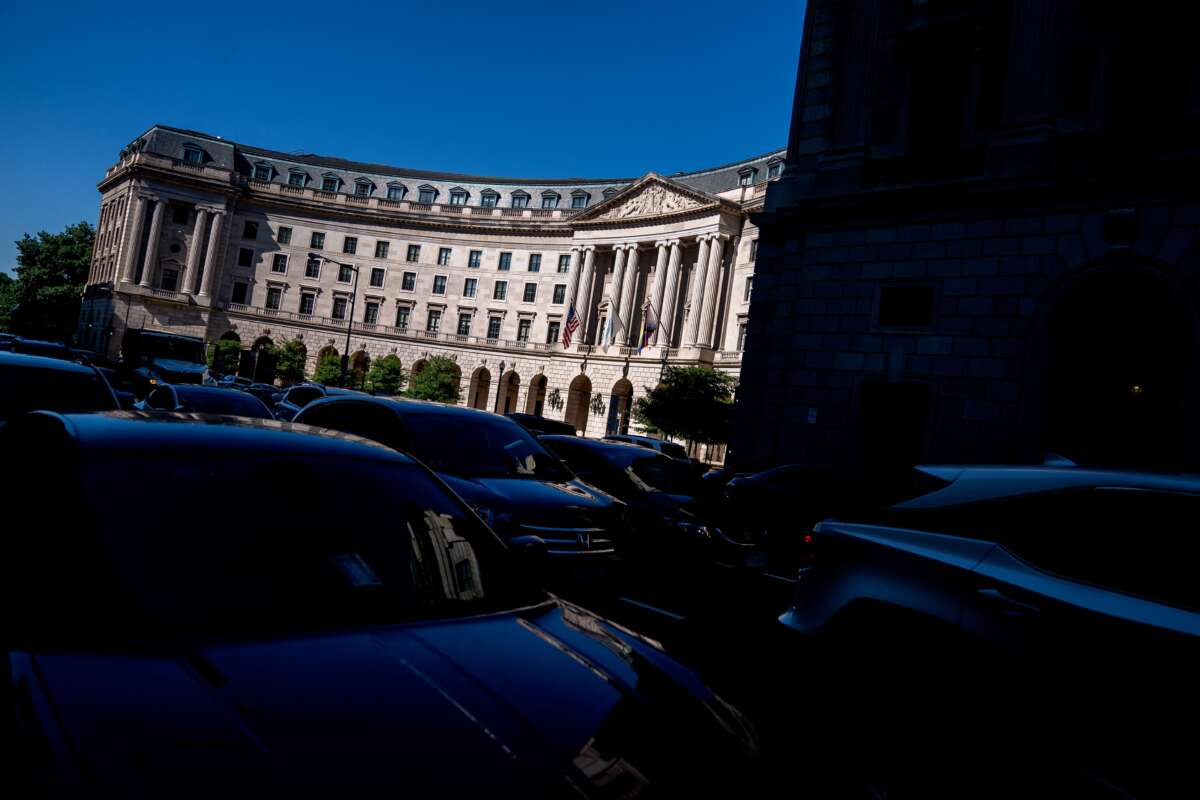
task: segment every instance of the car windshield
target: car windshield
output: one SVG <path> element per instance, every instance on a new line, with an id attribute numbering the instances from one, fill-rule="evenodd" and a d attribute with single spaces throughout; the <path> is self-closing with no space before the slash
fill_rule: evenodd
<path id="1" fill-rule="evenodd" d="M 145 358 L 154 357 L 154 358 L 171 359 L 195 363 L 201 363 L 205 361 L 202 343 L 187 338 L 143 334 L 137 339 L 135 347 L 138 355 Z"/>
<path id="2" fill-rule="evenodd" d="M 647 454 L 623 447 L 621 448 L 606 448 L 602 454 L 607 460 L 623 472 L 639 491 L 651 493 L 657 492 L 676 495 L 694 495 L 697 489 L 695 473 L 685 465 L 659 454 Z"/>
<path id="3" fill-rule="evenodd" d="M 78 598 L 90 611 L 76 612 L 119 630 L 217 634 L 388 624 L 505 610 L 542 601 L 545 597 L 521 580 L 505 547 L 451 496 L 414 465 L 336 458 L 290 457 L 189 450 L 185 453 L 148 450 L 87 455 L 81 459 L 82 485 L 90 516 L 62 529 L 93 530 L 96 536 L 74 548 L 74 559 L 89 576 L 77 587 L 64 563 L 63 578 L 38 581 L 33 594 L 46 593 L 46 603 L 61 602 L 58 593 Z M 238 505 L 236 525 L 217 524 L 212 514 L 180 511 L 179 488 L 203 503 L 221 503 L 231 486 L 253 487 L 259 500 Z M 140 488 L 136 515 L 118 509 L 110 500 L 133 484 Z M 303 502 L 275 503 L 268 498 L 303 497 Z M 25 600 L 38 606 L 37 596 Z"/>
<path id="4" fill-rule="evenodd" d="M 0 365 L 0 386 L 4 387 L 0 395 L 0 422 L 5 422 L 28 411 L 47 410 L 62 412 L 112 410 L 116 407 L 112 397 L 98 375 L 92 373 L 12 365 Z"/>
<path id="5" fill-rule="evenodd" d="M 661 446 L 663 453 L 675 459 L 688 460 L 686 449 L 679 444 L 667 442 L 663 442 Z"/>
<path id="6" fill-rule="evenodd" d="M 499 417 L 492 419 L 477 416 L 417 413 L 404 415 L 405 425 L 411 438 L 411 452 L 436 471 L 471 477 L 508 477 L 556 481 L 571 479 L 571 473 L 527 432 L 517 424 Z"/>
<path id="7" fill-rule="evenodd" d="M 179 391 L 179 402 L 188 410 L 199 413 L 223 414 L 255 418 L 272 418 L 268 411 L 256 397 L 239 392 L 214 391 L 210 392 L 195 392 Z"/>

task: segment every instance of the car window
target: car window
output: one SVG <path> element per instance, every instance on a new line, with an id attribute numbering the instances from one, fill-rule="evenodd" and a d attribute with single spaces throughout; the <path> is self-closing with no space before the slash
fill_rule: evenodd
<path id="1" fill-rule="evenodd" d="M 83 452 L 73 480 L 66 479 L 72 459 L 50 459 L 27 480 L 13 475 L 16 485 L 47 503 L 72 491 L 83 495 L 82 511 L 69 525 L 56 526 L 53 537 L 28 537 L 9 546 L 7 564 L 54 565 L 55 569 L 22 582 L 22 600 L 49 624 L 58 622 L 82 630 L 149 630 L 167 634 L 284 631 L 381 624 L 483 613 L 540 601 L 543 596 L 520 579 L 504 546 L 459 503 L 416 465 L 322 457 L 145 449 L 136 451 Z M 210 513 L 179 514 L 178 488 L 185 485 L 195 498 L 216 498 L 231 485 L 253 486 L 267 497 L 296 497 L 293 503 L 251 502 L 238 509 L 238 525 L 213 525 Z M 135 516 L 119 511 L 109 501 L 130 480 L 146 492 Z"/>
<path id="2" fill-rule="evenodd" d="M 663 453 L 675 459 L 686 460 L 688 456 L 685 448 L 678 444 L 667 442 L 661 442 L 661 448 Z"/>
<path id="3" fill-rule="evenodd" d="M 401 424 L 395 413 L 390 410 L 371 403 L 338 401 L 304 409 L 296 418 L 298 423 L 350 433 L 377 441 L 390 447 L 406 450 L 408 442 Z"/>
<path id="4" fill-rule="evenodd" d="M 471 414 L 437 414 L 415 412 L 404 414 L 405 426 L 411 438 L 410 451 L 432 469 L 462 476 L 530 478 L 544 480 L 566 480 L 573 477 L 557 458 L 549 452 L 522 427 L 505 418 Z"/>
<path id="5" fill-rule="evenodd" d="M 147 400 L 147 404 L 150 408 L 160 410 L 173 410 L 176 406 L 173 392 L 168 387 L 160 387 L 153 390 Z"/>
<path id="6" fill-rule="evenodd" d="M 0 394 L 0 422 L 5 422 L 23 413 L 38 409 L 63 412 L 113 410 L 117 407 L 110 392 L 96 373 L 0 364 L 0 386 L 4 387 Z"/>
<path id="7" fill-rule="evenodd" d="M 696 474 L 679 462 L 662 455 L 634 458 L 625 468 L 626 473 L 635 484 L 643 491 L 682 495 L 696 494 Z"/>
<path id="8" fill-rule="evenodd" d="M 181 403 L 187 410 L 198 413 L 222 414 L 254 418 L 271 418 L 269 412 L 257 398 L 241 392 L 231 390 L 218 392 L 185 392 L 181 398 Z"/>
<path id="9" fill-rule="evenodd" d="M 297 387 L 288 391 L 285 400 L 298 408 L 302 408 L 309 403 L 322 396 L 321 390 L 313 387 Z"/>

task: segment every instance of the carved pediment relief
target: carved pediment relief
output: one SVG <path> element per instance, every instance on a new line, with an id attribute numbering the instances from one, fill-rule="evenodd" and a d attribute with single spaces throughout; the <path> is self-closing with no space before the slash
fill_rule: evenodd
<path id="1" fill-rule="evenodd" d="M 620 220 L 641 217 L 657 216 L 688 211 L 706 205 L 695 198 L 673 190 L 660 183 L 647 183 L 638 190 L 614 200 L 613 204 L 591 218 L 597 220 Z"/>

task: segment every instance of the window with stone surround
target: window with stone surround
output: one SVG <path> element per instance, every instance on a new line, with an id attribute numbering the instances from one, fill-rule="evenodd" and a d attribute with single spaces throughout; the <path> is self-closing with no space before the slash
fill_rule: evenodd
<path id="1" fill-rule="evenodd" d="M 746 276 L 744 285 L 743 302 L 749 302 L 751 296 L 752 288 L 753 276 Z"/>
<path id="2" fill-rule="evenodd" d="M 480 197 L 480 206 L 483 208 L 493 208 L 498 205 L 499 195 L 498 193 L 492 190 L 485 190 Z"/>
<path id="3" fill-rule="evenodd" d="M 249 248 L 240 248 L 237 263 L 238 267 L 252 267 L 254 258 L 254 250 Z"/>
<path id="4" fill-rule="evenodd" d="M 259 181 L 270 182 L 273 176 L 273 170 L 271 166 L 264 164 L 256 164 L 254 167 L 254 179 Z"/>
<path id="5" fill-rule="evenodd" d="M 344 237 L 343 246 L 343 254 L 356 254 L 357 246 L 357 237 L 348 237 Z"/>
<path id="6" fill-rule="evenodd" d="M 287 272 L 288 255 L 277 253 L 273 255 L 271 272 L 283 274 Z"/>
<path id="7" fill-rule="evenodd" d="M 288 185 L 295 187 L 304 187 L 307 183 L 308 176 L 304 171 L 293 170 L 289 171 L 288 180 Z"/>
<path id="8" fill-rule="evenodd" d="M 284 245 L 290 244 L 292 232 L 292 227 L 280 227 L 277 234 L 277 243 Z"/>
<path id="9" fill-rule="evenodd" d="M 411 244 L 407 246 L 406 260 L 407 262 L 414 263 L 419 261 L 420 253 L 420 245 Z"/>
<path id="10" fill-rule="evenodd" d="M 495 281 L 494 288 L 493 299 L 502 301 L 506 299 L 507 283 L 506 281 Z"/>
<path id="11" fill-rule="evenodd" d="M 542 196 L 542 203 L 541 207 L 544 209 L 553 209 L 558 207 L 561 196 L 554 192 L 545 192 Z"/>
<path id="12" fill-rule="evenodd" d="M 447 266 L 449 265 L 451 256 L 451 248 L 446 248 L 444 247 L 439 249 L 437 260 L 437 265 Z"/>
<path id="13" fill-rule="evenodd" d="M 403 199 L 405 192 L 405 188 L 401 185 L 389 185 L 387 191 L 387 199 L 393 201 L 398 201 Z"/>
<path id="14" fill-rule="evenodd" d="M 548 323 L 546 339 L 546 344 L 550 344 L 552 345 L 558 342 L 560 330 L 560 323 L 557 321 L 552 321 Z"/>
<path id="15" fill-rule="evenodd" d="M 456 189 L 451 191 L 450 196 L 450 205 L 459 206 L 463 206 L 467 204 L 469 197 L 468 193 L 464 190 Z"/>
<path id="16" fill-rule="evenodd" d="M 325 233 L 321 232 L 312 232 L 310 239 L 310 248 L 319 250 L 323 249 L 325 241 Z"/>
<path id="17" fill-rule="evenodd" d="M 495 340 L 500 337 L 501 325 L 501 318 L 498 316 L 490 316 L 488 322 L 487 339 Z"/>
<path id="18" fill-rule="evenodd" d="M 267 289 L 265 308 L 269 310 L 279 310 L 281 305 L 282 293 L 282 288 L 273 286 Z"/>
<path id="19" fill-rule="evenodd" d="M 461 336 L 466 336 L 470 335 L 470 330 L 472 315 L 470 312 L 460 312 L 458 321 L 457 334 Z"/>
<path id="20" fill-rule="evenodd" d="M 530 254 L 528 264 L 528 272 L 540 272 L 540 269 L 542 258 L 541 254 Z"/>
<path id="21" fill-rule="evenodd" d="M 476 296 L 477 284 L 477 279 L 473 278 L 466 278 L 464 282 L 463 297 L 468 298 L 472 298 Z"/>
<path id="22" fill-rule="evenodd" d="M 352 266 L 343 265 L 339 265 L 337 281 L 344 283 L 349 283 L 353 282 L 354 276 L 354 271 Z"/>
<path id="23" fill-rule="evenodd" d="M 500 271 L 509 271 L 511 268 L 511 264 L 512 252 L 501 252 L 499 256 L 498 269 Z"/>
<path id="24" fill-rule="evenodd" d="M 314 313 L 316 294 L 312 292 L 302 292 L 300 296 L 299 313 L 304 316 L 310 316 Z"/>
<path id="25" fill-rule="evenodd" d="M 553 298 L 552 302 L 555 304 L 563 304 L 565 301 L 566 284 L 555 284 L 553 290 Z"/>
<path id="26" fill-rule="evenodd" d="M 512 194 L 511 199 L 511 207 L 523 209 L 528 207 L 530 198 L 529 194 L 519 190 Z"/>
<path id="27" fill-rule="evenodd" d="M 369 283 L 371 287 L 378 288 L 383 287 L 385 276 L 385 268 L 372 268 Z"/>
<path id="28" fill-rule="evenodd" d="M 395 328 L 402 330 L 407 330 L 409 323 L 411 309 L 407 306 L 401 306 L 397 307 Z"/>
<path id="29" fill-rule="evenodd" d="M 348 298 L 339 296 L 334 298 L 331 315 L 334 320 L 344 320 L 346 317 Z"/>
<path id="30" fill-rule="evenodd" d="M 337 177 L 331 176 L 324 176 L 322 179 L 322 190 L 328 192 L 337 192 L 341 181 Z"/>
<path id="31" fill-rule="evenodd" d="M 437 195 L 437 190 L 430 186 L 423 186 L 419 188 L 419 202 L 424 203 L 435 203 Z"/>
<path id="32" fill-rule="evenodd" d="M 558 273 L 568 273 L 570 268 L 571 255 L 567 254 L 561 254 L 558 258 Z"/>
<path id="33" fill-rule="evenodd" d="M 360 180 L 355 182 L 355 195 L 359 197 L 368 197 L 371 195 L 372 185 L 369 181 Z"/>
<path id="34" fill-rule="evenodd" d="M 174 292 L 178 290 L 179 272 L 177 269 L 166 267 L 161 270 L 160 281 L 160 289 L 167 291 Z"/>
<path id="35" fill-rule="evenodd" d="M 736 346 L 736 350 L 740 352 L 744 351 L 748 327 L 747 323 L 743 321 L 738 324 L 738 329 Z"/>
<path id="36" fill-rule="evenodd" d="M 434 276 L 432 293 L 436 295 L 444 295 L 446 292 L 446 284 L 447 280 L 446 276 L 439 275 Z"/>
<path id="37" fill-rule="evenodd" d="M 758 239 L 751 239 L 750 246 L 750 251 L 749 260 L 752 262 L 756 261 L 758 246 Z"/>
<path id="38" fill-rule="evenodd" d="M 745 168 L 739 171 L 739 185 L 743 187 L 752 186 L 755 180 L 757 173 L 757 169 L 753 168 Z"/>
<path id="39" fill-rule="evenodd" d="M 468 268 L 479 268 L 481 265 L 482 251 L 478 250 L 471 250 L 469 253 Z"/>
<path id="40" fill-rule="evenodd" d="M 184 145 L 183 150 L 183 160 L 187 163 L 199 165 L 203 163 L 204 155 L 202 149 L 195 145 Z"/>
<path id="41" fill-rule="evenodd" d="M 380 305 L 379 301 L 369 301 L 365 304 L 364 311 L 363 323 L 372 325 L 378 323 L 378 316 Z"/>
<path id="42" fill-rule="evenodd" d="M 385 241 L 377 241 L 375 247 L 375 257 L 377 258 L 384 259 L 388 257 L 389 246 L 389 242 Z"/>
<path id="43" fill-rule="evenodd" d="M 436 332 L 439 330 L 442 313 L 441 309 L 430 309 L 428 312 L 426 330 L 428 332 Z"/>
<path id="44" fill-rule="evenodd" d="M 319 279 L 322 260 L 318 258 L 309 258 L 306 263 L 305 274 L 306 278 Z"/>
<path id="45" fill-rule="evenodd" d="M 537 283 L 527 283 L 524 285 L 523 298 L 523 302 L 532 303 L 536 301 Z"/>
<path id="46" fill-rule="evenodd" d="M 522 319 L 518 321 L 517 341 L 524 342 L 529 341 L 532 320 L 528 319 Z"/>
<path id="47" fill-rule="evenodd" d="M 402 278 L 402 285 L 401 289 L 405 291 L 415 291 L 416 272 L 404 272 Z"/>
<path id="48" fill-rule="evenodd" d="M 768 179 L 778 178 L 782 173 L 784 162 L 780 160 L 769 162 L 768 167 Z"/>
<path id="49" fill-rule="evenodd" d="M 572 192 L 572 200 L 571 204 L 572 208 L 578 209 L 585 208 L 588 204 L 590 197 L 588 193 L 580 191 Z"/>

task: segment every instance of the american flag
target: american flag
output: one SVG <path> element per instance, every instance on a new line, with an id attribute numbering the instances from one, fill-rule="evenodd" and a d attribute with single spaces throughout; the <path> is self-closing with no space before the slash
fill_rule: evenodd
<path id="1" fill-rule="evenodd" d="M 562 342 L 564 349 L 568 348 L 571 343 L 573 334 L 579 327 L 580 321 L 573 304 L 569 308 L 568 315 L 564 327 L 562 335 Z"/>

